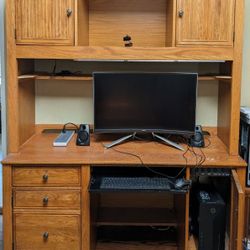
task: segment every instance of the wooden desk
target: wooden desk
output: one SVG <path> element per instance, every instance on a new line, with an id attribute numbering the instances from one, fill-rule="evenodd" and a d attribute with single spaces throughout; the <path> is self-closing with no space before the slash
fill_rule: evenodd
<path id="1" fill-rule="evenodd" d="M 197 160 L 194 154 L 190 150 L 185 154 L 187 162 L 184 157 L 183 152 L 154 141 L 131 141 L 118 146 L 113 149 L 105 149 L 103 143 L 110 141 L 118 137 L 91 136 L 91 147 L 76 147 L 74 137 L 66 148 L 53 147 L 52 144 L 57 134 L 44 134 L 38 133 L 23 145 L 18 153 L 9 154 L 3 162 L 4 182 L 4 209 L 4 250 L 12 249 L 13 245 L 15 249 L 28 249 L 32 245 L 33 249 L 61 249 L 104 250 L 112 248 L 127 249 L 126 245 L 101 243 L 95 244 L 93 227 L 99 223 L 107 223 L 107 220 L 97 222 L 91 210 L 95 203 L 90 196 L 88 188 L 92 167 L 122 166 L 133 167 L 144 164 L 151 167 L 186 167 L 185 178 L 190 179 L 190 169 L 197 167 Z M 204 155 L 206 159 L 201 167 L 216 168 L 233 168 L 231 187 L 232 192 L 231 203 L 231 219 L 230 242 L 232 249 L 241 250 L 241 240 L 243 236 L 244 193 L 245 169 L 246 163 L 238 156 L 229 155 L 220 139 L 214 134 L 208 139 L 212 142 L 207 148 L 194 150 L 197 154 Z M 194 239 L 189 237 L 189 192 L 182 197 L 170 195 L 141 195 L 140 199 L 133 195 L 116 196 L 104 195 L 99 197 L 100 211 L 110 215 L 110 211 L 118 211 L 117 205 L 123 206 L 127 198 L 139 207 L 143 204 L 158 204 L 160 207 L 150 207 L 151 211 L 158 211 L 166 219 L 166 214 L 161 211 L 169 205 L 162 206 L 166 196 L 177 210 L 177 219 L 173 223 L 177 223 L 179 234 L 179 246 L 170 246 L 163 249 L 197 249 Z M 160 246 L 142 246 L 135 245 L 128 249 L 138 250 L 145 249 L 150 250 L 154 249 L 161 250 Z M 111 210 L 105 210 L 107 205 Z M 150 219 L 144 223 L 151 223 Z M 182 144 L 186 150 L 187 145 Z M 125 208 L 119 207 L 120 211 Z"/>

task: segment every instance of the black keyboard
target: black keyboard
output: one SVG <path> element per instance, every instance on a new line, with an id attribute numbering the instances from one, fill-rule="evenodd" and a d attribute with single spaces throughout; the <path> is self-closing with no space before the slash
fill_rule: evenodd
<path id="1" fill-rule="evenodd" d="M 100 189 L 106 189 L 111 190 L 115 189 L 126 190 L 170 190 L 171 188 L 168 178 L 154 177 L 102 177 L 100 183 Z"/>

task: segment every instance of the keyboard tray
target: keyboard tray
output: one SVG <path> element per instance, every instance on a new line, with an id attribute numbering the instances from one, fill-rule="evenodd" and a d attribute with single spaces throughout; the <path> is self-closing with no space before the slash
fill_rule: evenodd
<path id="1" fill-rule="evenodd" d="M 138 177 L 106 176 L 92 176 L 89 187 L 89 192 L 167 192 L 184 194 L 188 192 L 189 189 L 179 189 L 174 187 L 174 180 L 170 180 L 164 177 Z"/>

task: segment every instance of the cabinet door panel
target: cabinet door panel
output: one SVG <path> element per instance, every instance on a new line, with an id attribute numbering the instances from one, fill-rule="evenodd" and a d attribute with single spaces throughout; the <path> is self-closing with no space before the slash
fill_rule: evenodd
<path id="1" fill-rule="evenodd" d="M 209 1 L 201 0 L 177 0 L 177 30 L 176 34 L 177 38 L 177 45 L 199 45 L 232 46 L 233 44 L 234 16 L 235 0 L 207 0 Z"/>
<path id="2" fill-rule="evenodd" d="M 231 217 L 230 226 L 230 250 L 241 250 L 242 248 L 243 233 L 244 225 L 244 192 L 242 188 L 237 174 L 235 170 L 232 170 L 231 192 L 231 214 L 230 219 Z"/>
<path id="3" fill-rule="evenodd" d="M 73 45 L 74 41 L 74 0 L 16 0 L 16 40 L 17 44 L 66 44 Z"/>

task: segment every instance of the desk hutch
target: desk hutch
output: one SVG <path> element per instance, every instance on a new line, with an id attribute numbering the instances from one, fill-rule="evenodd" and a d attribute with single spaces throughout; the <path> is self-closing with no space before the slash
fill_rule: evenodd
<path id="1" fill-rule="evenodd" d="M 49 124 L 41 126 L 35 123 L 35 83 L 36 79 L 72 80 L 83 81 L 91 79 L 91 76 L 62 76 L 46 75 L 35 72 L 35 60 L 63 60 L 104 61 L 187 62 L 194 63 L 210 62 L 218 65 L 218 70 L 215 74 L 199 75 L 199 81 L 218 81 L 218 126 L 211 129 L 211 145 L 203 150 L 207 160 L 202 164 L 207 168 L 231 168 L 231 194 L 227 244 L 231 250 L 241 250 L 244 236 L 244 214 L 245 184 L 245 162 L 238 156 L 239 118 L 241 75 L 244 1 L 238 0 L 96 0 L 7 0 L 6 5 L 7 86 L 8 157 L 3 161 L 4 225 L 4 250 L 17 249 L 69 249 L 80 250 L 131 249 L 135 250 L 170 249 L 198 249 L 196 239 L 189 235 L 189 192 L 183 195 L 167 194 L 127 194 L 123 196 L 114 194 L 101 194 L 93 199 L 88 191 L 88 187 L 91 174 L 96 168 L 123 167 L 135 168 L 141 167 L 138 159 L 132 156 L 120 154 L 112 150 L 105 150 L 102 145 L 108 138 L 100 139 L 92 135 L 90 147 L 76 147 L 73 139 L 67 148 L 53 148 L 52 144 L 55 135 L 41 133 L 42 129 L 55 127 Z M 124 245 L 120 243 L 99 242 L 96 236 L 96 227 L 108 225 L 112 226 L 121 225 L 144 226 L 175 225 L 178 230 L 178 238 L 176 244 L 167 246 L 135 245 Z M 146 144 L 131 142 L 118 147 L 122 150 L 139 154 L 146 166 L 168 169 L 185 167 L 184 176 L 188 179 L 192 178 L 192 169 L 196 167 L 195 159 L 190 155 L 186 164 L 180 151 L 152 142 Z M 133 47 L 124 47 L 123 36 L 127 34 L 132 37 Z M 169 216 L 169 207 L 174 208 L 175 214 Z"/>

